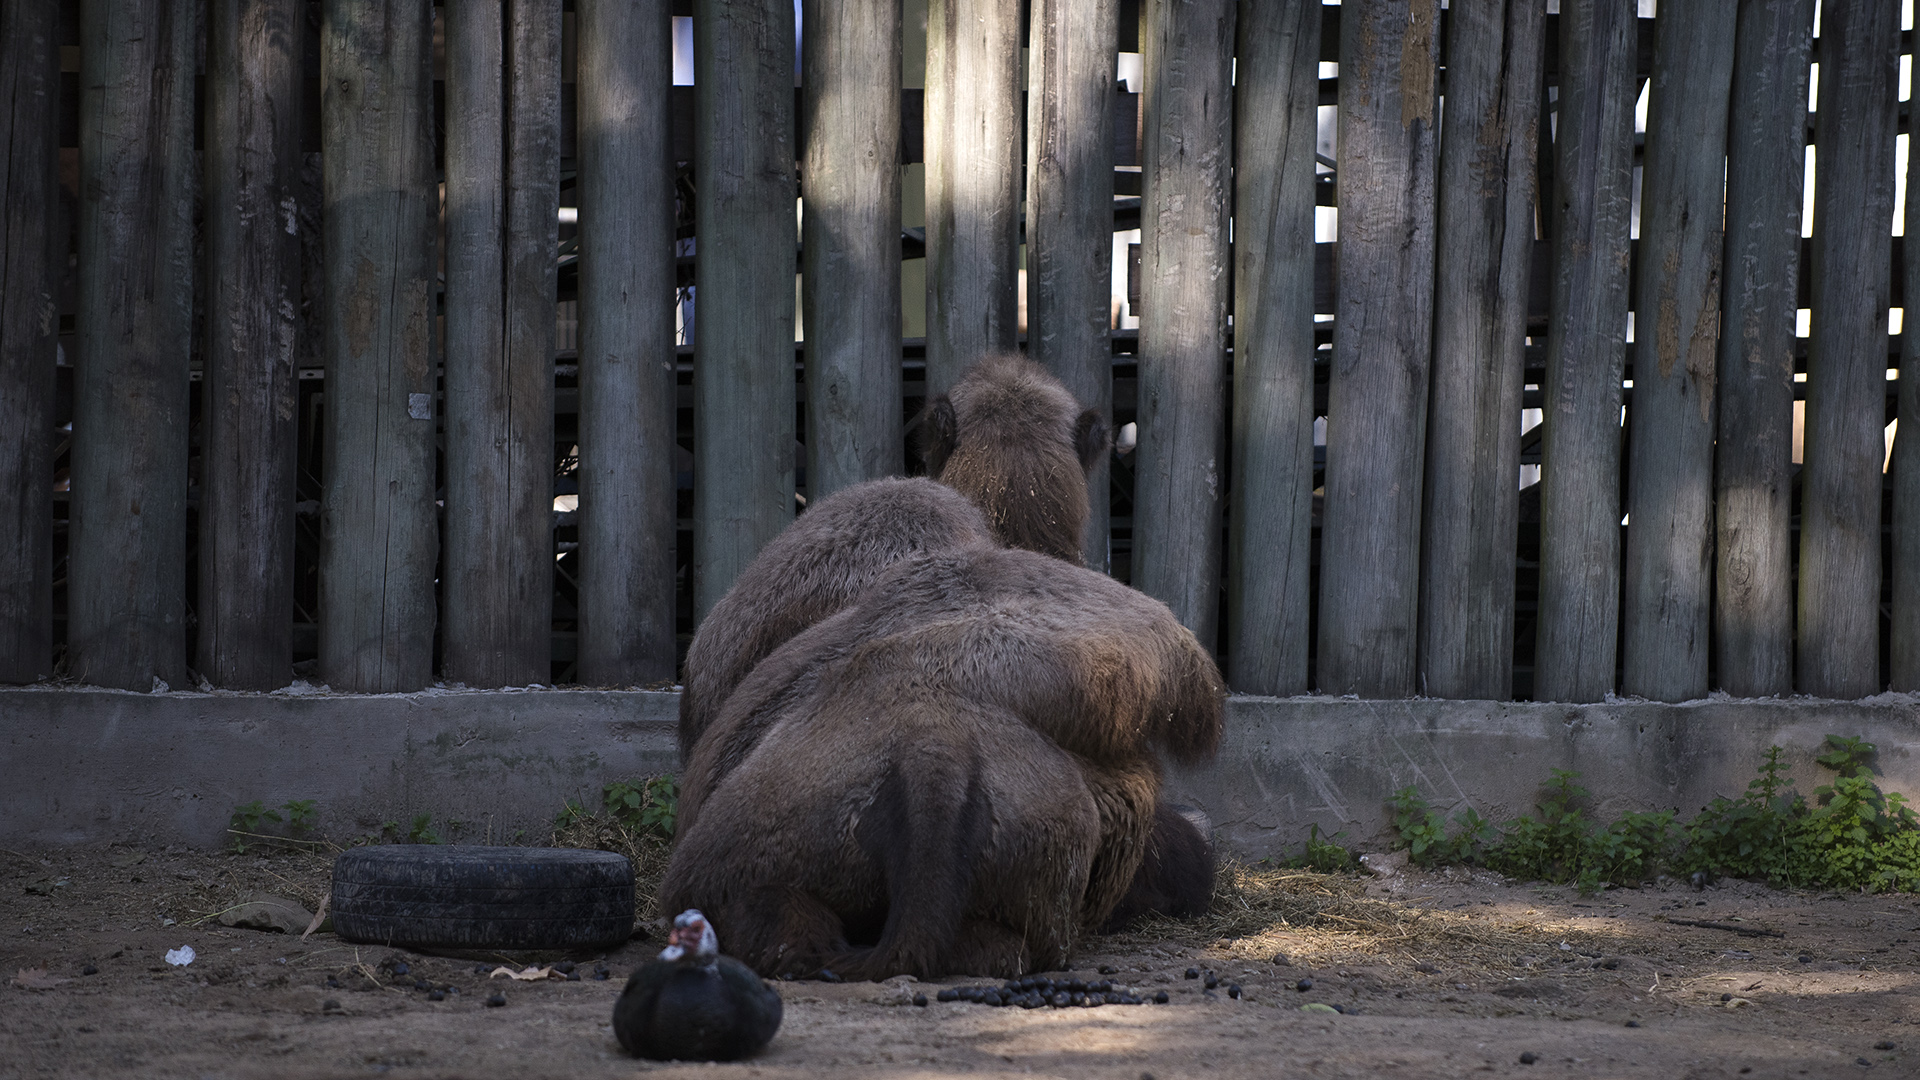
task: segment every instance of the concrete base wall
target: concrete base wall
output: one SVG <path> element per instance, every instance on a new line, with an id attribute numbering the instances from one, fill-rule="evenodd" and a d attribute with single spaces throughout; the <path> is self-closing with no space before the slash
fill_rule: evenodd
<path id="1" fill-rule="evenodd" d="M 219 847 L 235 806 L 314 799 L 322 833 L 342 840 L 426 813 L 449 839 L 539 841 L 569 798 L 595 804 L 602 784 L 676 770 L 677 694 L 639 691 L 436 691 L 402 695 L 128 693 L 104 689 L 0 689 L 0 846 L 22 848 L 132 841 Z M 1708 700 L 1680 705 L 1628 701 L 1582 706 L 1525 703 L 1237 698 L 1230 703 L 1226 739 L 1213 766 L 1169 773 L 1170 796 L 1206 809 L 1227 847 L 1252 857 L 1297 853 L 1312 824 L 1352 845 L 1379 846 L 1391 838 L 1386 796 L 1411 784 L 1448 813 L 1470 806 L 1498 822 L 1526 813 L 1553 767 L 1577 770 L 1603 816 L 1634 809 L 1677 809 L 1685 818 L 1716 795 L 1740 795 L 1771 744 L 1780 744 L 1802 792 L 1827 779 L 1812 759 L 1826 734 L 1857 735 L 1878 745 L 1881 787 L 1920 797 L 1920 697 L 1885 695 L 1861 702 Z"/>

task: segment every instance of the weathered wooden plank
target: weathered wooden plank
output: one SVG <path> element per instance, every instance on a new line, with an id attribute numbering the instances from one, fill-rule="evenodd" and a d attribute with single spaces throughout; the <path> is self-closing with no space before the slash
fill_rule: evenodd
<path id="1" fill-rule="evenodd" d="M 192 311 L 193 85 L 198 6 L 185 0 L 89 0 L 81 14 L 81 75 L 79 277 L 70 524 L 68 666 L 82 682 L 148 691 L 156 680 L 179 686 L 186 681 L 184 609 L 190 341 Z"/>
<path id="2" fill-rule="evenodd" d="M 1144 82 L 1141 308 L 1132 574 L 1135 587 L 1165 602 L 1206 647 L 1213 647 L 1220 609 L 1221 534 L 1220 463 L 1226 448 L 1225 353 L 1231 267 L 1229 245 L 1233 49 L 1236 11 L 1232 0 L 1144 0 L 1140 25 Z"/>
<path id="3" fill-rule="evenodd" d="M 1028 356 L 1051 370 L 1085 407 L 1097 410 L 1112 425 L 1111 326 L 1114 58 L 1119 0 L 1036 0 L 1032 7 L 1028 95 L 1027 266 Z M 1110 571 L 1108 465 L 1102 460 L 1087 477 L 1090 513 L 1082 555 L 1088 567 Z"/>
<path id="4" fill-rule="evenodd" d="M 1553 216 L 1554 258 L 1542 442 L 1541 568 L 1536 647 L 1535 696 L 1538 700 L 1597 702 L 1613 689 L 1619 614 L 1621 384 L 1628 305 L 1636 12 L 1628 0 L 1564 0 L 1560 15 L 1560 65 Z"/>
<path id="5" fill-rule="evenodd" d="M 1793 378 L 1810 43 L 1814 0 L 1742 0 L 1739 9 L 1728 140 L 1722 336 L 1719 343 L 1716 487 L 1715 660 L 1719 687 L 1739 698 L 1792 692 L 1792 618 L 1790 522 Z"/>
<path id="6" fill-rule="evenodd" d="M 552 366 L 557 235 L 560 8 L 558 0 L 515 0 L 507 4 L 457 4 L 447 8 L 447 201 L 446 504 L 443 594 L 443 669 L 446 680 L 487 687 L 548 681 L 551 655 Z"/>
<path id="7" fill-rule="evenodd" d="M 293 203 L 299 168 L 300 67 L 306 8 L 295 0 L 212 0 L 208 6 L 205 239 L 207 295 L 200 517 L 197 669 L 215 687 L 269 691 L 291 682 L 296 406 L 295 336 L 300 293 L 300 241 Z"/>
<path id="8" fill-rule="evenodd" d="M 1662 7 L 1657 19 L 1643 175 L 1640 258 L 1635 295 L 1635 363 L 1629 439 L 1628 529 L 1624 589 L 1622 689 L 1631 694 L 1670 702 L 1704 697 L 1708 690 L 1714 522 L 1713 483 L 1715 364 L 1719 333 L 1727 123 L 1738 0 L 1699 0 Z"/>
<path id="9" fill-rule="evenodd" d="M 795 212 L 793 117 L 794 14 L 790 0 L 697 0 L 694 14 L 696 113 L 697 324 L 694 349 L 695 468 L 693 573 L 696 616 L 704 617 L 748 563 L 793 517 L 795 425 L 793 355 Z"/>
<path id="10" fill-rule="evenodd" d="M 1447 53 L 1447 124 L 1442 135 L 1435 285 L 1433 376 L 1428 433 L 1419 660 L 1421 693 L 1438 697 L 1503 700 L 1511 696 L 1521 394 L 1524 377 L 1527 290 L 1534 237 L 1536 126 L 1544 35 L 1542 6 L 1530 0 L 1457 0 L 1449 10 Z"/>
<path id="11" fill-rule="evenodd" d="M 1289 695 L 1308 691 L 1308 676 L 1314 404 L 1313 370 L 1314 190 L 1321 10 L 1318 0 L 1240 0 L 1237 19 L 1237 59 L 1234 110 L 1235 210 L 1232 471 L 1227 555 L 1228 679 L 1242 693 Z"/>
<path id="12" fill-rule="evenodd" d="M 55 249 L 59 215 L 56 191 L 59 75 L 55 3 L 12 3 L 0 12 L 0 138 L 0 400 L 0 683 L 28 683 L 52 677 L 51 511 L 54 387 L 57 329 Z"/>
<path id="13" fill-rule="evenodd" d="M 807 407 L 807 492 L 812 500 L 852 484 L 904 472 L 901 377 L 900 176 L 901 12 L 892 0 L 812 0 L 806 8 L 803 59 L 805 147 L 802 165 L 803 292 Z"/>
<path id="14" fill-rule="evenodd" d="M 1920 690 L 1920 418 L 1920 358 L 1920 318 L 1904 321 L 1900 341 L 1897 416 L 1907 420 L 1896 432 L 1892 453 L 1892 566 L 1890 634 L 1890 690 L 1904 691 Z M 1909 154 L 1905 209 L 1909 220 L 1920 221 L 1920 155 Z M 1920 257 L 1905 260 L 1903 275 L 1906 295 L 1920 296 Z"/>
<path id="15" fill-rule="evenodd" d="M 1797 686 L 1802 693 L 1831 698 L 1859 698 L 1880 690 L 1878 662 L 1885 353 L 1890 284 L 1889 257 L 1898 102 L 1899 9 L 1885 0 L 1833 0 L 1821 7 L 1819 118 L 1812 262 L 1812 327 L 1809 345 L 1802 480 Z"/>
<path id="16" fill-rule="evenodd" d="M 425 0 L 325 0 L 322 31 L 323 227 L 326 285 L 326 385 L 320 581 L 319 670 L 335 690 L 358 692 L 415 690 L 431 681 L 436 556 L 433 328 L 437 203 L 431 124 L 431 5 Z"/>
<path id="17" fill-rule="evenodd" d="M 671 6 L 666 0 L 581 0 L 578 15 L 580 267 L 579 292 L 580 569 L 578 678 L 588 685 L 634 685 L 670 679 L 675 675 L 675 495 L 672 463 L 675 437 L 673 183 L 670 124 Z"/>
<path id="18" fill-rule="evenodd" d="M 929 396 L 943 392 L 973 363 L 986 353 L 1012 350 L 1016 344 L 1022 123 L 1020 100 L 1020 5 L 992 0 L 929 0 L 926 43 L 925 150 L 927 383 Z"/>
<path id="19" fill-rule="evenodd" d="M 1329 387 L 1317 683 L 1322 692 L 1397 698 L 1414 694 L 1424 439 L 1432 339 L 1435 232 L 1436 71 L 1439 62 L 1436 0 L 1365 0 L 1342 10 L 1338 148 L 1340 243 L 1336 324 Z"/>

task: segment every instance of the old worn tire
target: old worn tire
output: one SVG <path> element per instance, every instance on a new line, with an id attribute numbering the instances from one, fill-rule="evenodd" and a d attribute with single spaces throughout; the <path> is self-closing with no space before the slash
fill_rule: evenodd
<path id="1" fill-rule="evenodd" d="M 615 945 L 630 936 L 634 921 L 634 876 L 628 859 L 610 852 L 570 849 L 467 846 L 395 845 L 352 849 L 337 857 L 333 875 L 331 911 L 335 932 L 345 941 L 422 948 L 485 949 L 583 949 Z"/>

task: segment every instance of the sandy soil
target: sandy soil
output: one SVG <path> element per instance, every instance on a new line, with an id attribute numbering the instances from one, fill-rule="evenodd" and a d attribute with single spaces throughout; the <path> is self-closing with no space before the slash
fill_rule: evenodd
<path id="1" fill-rule="evenodd" d="M 733 1066 L 660 1065 L 625 1057 L 610 1033 L 610 1008 L 627 972 L 659 947 L 638 940 L 603 958 L 579 957 L 582 982 L 513 983 L 477 973 L 473 959 L 432 957 L 220 926 L 209 917 L 258 889 L 315 903 L 326 888 L 328 858 L 290 853 L 231 855 L 123 848 L 0 855 L 0 1077 L 611 1077 L 661 1071 L 709 1076 L 1096 1077 L 1425 1077 L 1429 1076 L 1728 1077 L 1920 1076 L 1920 914 L 1915 897 L 1788 893 L 1735 881 L 1701 890 L 1673 882 L 1583 898 L 1571 889 L 1511 884 L 1486 874 L 1408 871 L 1314 885 L 1363 897 L 1315 916 L 1221 938 L 1198 923 L 1087 941 L 1074 971 L 1169 995 L 1171 1004 L 1031 1011 L 957 1003 L 913 1007 L 906 979 L 882 984 L 781 983 L 787 1021 L 764 1056 Z M 188 944 L 199 954 L 186 968 L 167 965 L 163 953 Z M 1218 972 L 1219 991 L 1183 977 L 1190 966 Z M 437 1002 L 413 986 L 418 979 L 461 991 Z M 1394 919 L 1351 918 L 1356 903 Z M 398 958 L 412 969 L 398 978 L 382 962 Z M 1341 1007 L 1345 1014 L 1301 1009 L 1309 1002 Z M 505 993 L 505 1007 L 484 1006 L 493 991 Z M 1685 925 L 1682 918 L 1757 932 Z M 594 981 L 596 961 L 614 978 Z"/>

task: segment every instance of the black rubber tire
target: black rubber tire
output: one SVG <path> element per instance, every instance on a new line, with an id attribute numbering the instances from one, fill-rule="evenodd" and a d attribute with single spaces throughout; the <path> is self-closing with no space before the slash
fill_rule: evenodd
<path id="1" fill-rule="evenodd" d="M 629 860 L 615 853 L 577 849 L 418 845 L 360 847 L 343 853 L 335 861 L 330 909 L 336 934 L 346 941 L 418 948 L 517 950 L 540 949 L 588 949 L 614 946 L 629 937 L 634 924 L 634 876 Z"/>

